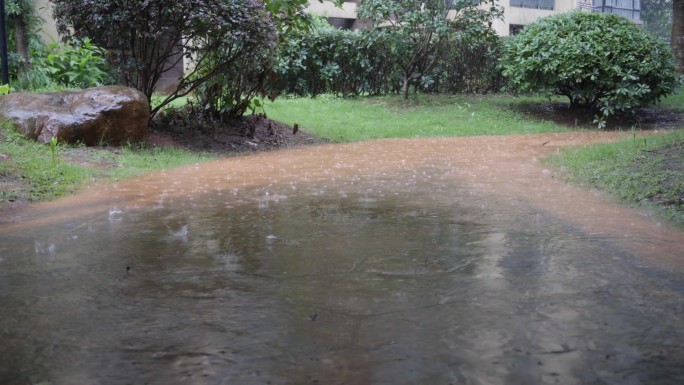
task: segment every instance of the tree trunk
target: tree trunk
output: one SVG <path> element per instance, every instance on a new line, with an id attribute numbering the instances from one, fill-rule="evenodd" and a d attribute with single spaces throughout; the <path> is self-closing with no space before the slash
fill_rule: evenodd
<path id="1" fill-rule="evenodd" d="M 31 66 L 30 52 L 28 38 L 28 29 L 23 17 L 20 15 L 16 15 L 13 19 L 16 50 L 21 59 L 18 70 L 19 70 L 19 74 L 25 73 L 26 71 L 30 70 Z"/>
<path id="2" fill-rule="evenodd" d="M 410 74 L 404 74 L 404 78 L 402 88 L 402 92 L 404 100 L 408 100 L 409 94 L 409 88 L 411 76 Z"/>
<path id="3" fill-rule="evenodd" d="M 680 73 L 684 73 L 684 0 L 673 0 L 673 23 L 671 43 L 672 48 L 678 68 Z"/>

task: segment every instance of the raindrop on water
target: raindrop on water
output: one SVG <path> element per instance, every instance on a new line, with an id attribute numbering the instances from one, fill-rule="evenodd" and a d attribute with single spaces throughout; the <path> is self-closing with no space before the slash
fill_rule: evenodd
<path id="1" fill-rule="evenodd" d="M 120 222 L 122 219 L 121 215 L 123 211 L 116 207 L 114 207 L 110 209 L 108 213 L 108 217 L 110 222 Z"/>

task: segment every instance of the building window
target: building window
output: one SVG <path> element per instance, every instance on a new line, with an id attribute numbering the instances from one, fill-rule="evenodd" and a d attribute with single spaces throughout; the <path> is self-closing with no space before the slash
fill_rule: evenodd
<path id="1" fill-rule="evenodd" d="M 356 19 L 341 18 L 335 17 L 330 17 L 327 19 L 330 25 L 339 29 L 353 29 Z"/>
<path id="2" fill-rule="evenodd" d="M 480 0 L 470 0 L 466 2 L 461 0 L 462 1 L 456 0 L 444 0 L 445 2 L 445 7 L 448 9 L 458 9 L 470 5 L 476 6 L 480 4 Z"/>
<path id="3" fill-rule="evenodd" d="M 525 26 L 523 25 L 514 24 L 510 24 L 509 27 L 509 35 L 511 36 L 515 35 L 519 33 L 523 30 Z"/>
<path id="4" fill-rule="evenodd" d="M 638 21 L 640 20 L 640 10 L 641 12 L 640 0 L 593 0 L 593 4 L 592 11 L 600 13 L 611 13 L 623 16 L 631 20 Z"/>
<path id="5" fill-rule="evenodd" d="M 514 7 L 529 8 L 534 9 L 549 10 L 553 10 L 555 5 L 555 0 L 510 0 L 510 6 Z M 593 1 L 599 1 L 595 0 Z"/>

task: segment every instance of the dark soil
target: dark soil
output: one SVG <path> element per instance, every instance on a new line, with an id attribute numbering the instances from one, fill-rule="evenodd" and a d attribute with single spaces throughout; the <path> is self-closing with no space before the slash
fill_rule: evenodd
<path id="1" fill-rule="evenodd" d="M 628 113 L 619 114 L 611 117 L 607 120 L 606 129 L 612 130 L 635 129 L 647 130 L 666 129 L 672 129 L 684 126 L 684 112 L 673 109 L 640 108 Z M 569 109 L 569 103 L 556 102 L 521 104 L 517 109 L 528 117 L 552 122 L 569 127 L 576 128 L 596 129 L 597 125 L 593 123 L 594 115 L 591 111 L 579 109 Z"/>
<path id="2" fill-rule="evenodd" d="M 206 128 L 198 128 L 181 121 L 172 121 L 170 125 L 154 124 L 148 139 L 150 145 L 156 147 L 176 147 L 194 151 L 200 151 L 216 153 L 226 155 L 266 151 L 327 142 L 327 140 L 308 134 L 285 124 L 271 120 L 261 115 L 251 115 L 239 120 L 234 120 L 218 127 Z"/>

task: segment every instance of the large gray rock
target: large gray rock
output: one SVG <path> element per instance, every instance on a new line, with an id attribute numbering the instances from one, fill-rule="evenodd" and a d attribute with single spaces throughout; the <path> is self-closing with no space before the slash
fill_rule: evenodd
<path id="1" fill-rule="evenodd" d="M 140 92 L 131 88 L 116 86 L 106 86 L 73 91 L 46 93 L 15 93 L 0 97 L 0 116 L 12 120 L 17 130 L 28 137 L 48 144 L 53 136 L 61 142 L 82 143 L 91 146 L 105 143 L 113 145 L 117 145 L 128 140 L 134 141 L 141 140 L 147 135 L 150 107 L 146 97 Z"/>

